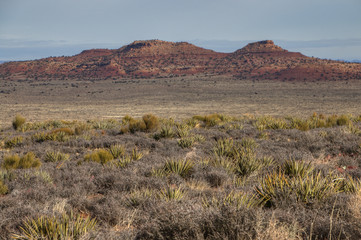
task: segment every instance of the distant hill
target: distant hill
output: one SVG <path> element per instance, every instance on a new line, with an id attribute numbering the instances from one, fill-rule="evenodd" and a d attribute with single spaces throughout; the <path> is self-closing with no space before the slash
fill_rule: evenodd
<path id="1" fill-rule="evenodd" d="M 222 53 L 202 48 L 186 42 L 172 42 L 157 40 L 148 40 L 146 41 L 137 41 L 117 49 L 96 49 L 86 50 L 74 56 L 66 57 L 52 57 L 31 61 L 9 62 L 0 65 L 0 77 L 7 79 L 36 79 L 59 78 L 63 79 L 70 78 L 91 78 L 101 79 L 110 77 L 117 78 L 134 78 L 167 77 L 183 75 L 200 74 L 227 75 L 246 79 L 269 79 L 305 81 L 322 80 L 336 80 L 361 79 L 361 64 L 321 59 L 308 57 L 298 52 L 290 52 L 276 45 L 270 40 L 261 41 L 252 43 L 232 53 Z"/>

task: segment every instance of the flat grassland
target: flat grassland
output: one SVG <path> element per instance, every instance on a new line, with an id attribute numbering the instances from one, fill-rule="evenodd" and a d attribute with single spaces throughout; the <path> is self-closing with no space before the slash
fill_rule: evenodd
<path id="1" fill-rule="evenodd" d="M 136 117 L 151 112 L 159 116 L 179 118 L 183 118 L 198 114 L 208 114 L 216 112 L 234 116 L 245 114 L 282 116 L 289 115 L 300 116 L 309 115 L 315 112 L 327 114 L 361 114 L 361 81 L 329 82 L 292 82 L 243 80 L 218 76 L 190 77 L 182 77 L 151 79 L 114 79 L 90 81 L 86 80 L 59 80 L 37 81 L 0 81 L 0 106 L 1 110 L 0 125 L 8 125 L 15 114 L 19 113 L 27 117 L 28 121 L 40 121 L 52 119 L 76 119 L 80 120 L 100 118 L 116 118 L 129 114 Z"/>
<path id="2" fill-rule="evenodd" d="M 249 81 L 217 77 L 185 77 L 183 78 L 86 81 L 65 80 L 0 82 L 0 95 L 0 239 L 226 239 L 361 239 L 361 82 L 305 83 L 261 81 Z M 223 114 L 208 114 L 216 111 Z"/>

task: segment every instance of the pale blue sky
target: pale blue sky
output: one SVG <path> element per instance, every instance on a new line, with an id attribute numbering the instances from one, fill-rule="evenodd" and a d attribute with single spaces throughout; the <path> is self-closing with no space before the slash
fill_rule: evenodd
<path id="1" fill-rule="evenodd" d="M 233 51 L 242 47 L 248 42 L 269 39 L 273 40 L 280 46 L 292 51 L 299 51 L 311 56 L 336 59 L 361 59 L 361 0 L 177 0 L 17 0 L 0 0 L 0 60 L 34 59 L 48 56 L 73 55 L 84 49 L 93 48 L 118 48 L 135 40 L 158 39 L 170 41 L 188 41 L 204 47 L 226 52 Z"/>

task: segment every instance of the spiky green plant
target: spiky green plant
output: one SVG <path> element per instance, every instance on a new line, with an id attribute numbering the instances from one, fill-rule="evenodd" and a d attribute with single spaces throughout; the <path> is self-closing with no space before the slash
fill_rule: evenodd
<path id="1" fill-rule="evenodd" d="M 287 160 L 283 163 L 282 168 L 286 175 L 293 177 L 299 177 L 303 178 L 308 175 L 313 171 L 313 167 L 310 162 L 308 164 L 303 161 L 297 161 L 294 159 L 291 159 Z"/>
<path id="2" fill-rule="evenodd" d="M 54 162 L 65 161 L 69 160 L 69 154 L 65 154 L 58 151 L 50 151 L 46 153 L 44 161 L 47 162 Z"/>
<path id="3" fill-rule="evenodd" d="M 163 170 L 167 173 L 174 173 L 179 175 L 184 178 L 189 177 L 192 172 L 194 167 L 194 163 L 192 161 L 188 160 L 179 160 L 177 161 L 173 160 L 169 160 L 164 164 Z"/>
<path id="4" fill-rule="evenodd" d="M 115 160 L 113 162 L 117 167 L 124 168 L 130 164 L 133 160 L 131 156 L 127 155 L 123 156 L 122 157 Z"/>
<path id="5" fill-rule="evenodd" d="M 60 217 L 52 216 L 50 217 L 46 216 L 42 216 L 37 218 L 31 219 L 26 219 L 22 224 L 20 228 L 20 233 L 14 233 L 12 236 L 13 239 L 52 239 L 56 240 L 67 239 L 83 239 L 92 231 L 96 228 L 97 222 L 95 218 L 85 217 L 85 218 L 80 215 L 79 214 L 75 215 L 71 212 L 69 215 L 65 213 Z"/>
<path id="6" fill-rule="evenodd" d="M 116 159 L 120 157 L 124 156 L 125 152 L 125 146 L 123 145 L 118 144 L 114 144 L 110 146 L 109 151 L 112 155 L 114 159 Z"/>
<path id="7" fill-rule="evenodd" d="M 188 137 L 190 132 L 190 126 L 186 124 L 178 124 L 176 127 L 176 133 L 178 137 L 183 138 Z"/>
<path id="8" fill-rule="evenodd" d="M 178 140 L 178 145 L 182 148 L 190 148 L 195 143 L 195 139 L 192 135 L 191 137 L 184 137 Z"/>
<path id="9" fill-rule="evenodd" d="M 333 181 L 333 179 L 328 176 L 324 177 L 320 172 L 317 174 L 313 174 L 303 177 L 305 178 L 297 177 L 293 182 L 293 190 L 295 193 L 298 201 L 308 204 L 310 204 L 316 201 L 321 201 L 327 198 L 331 195 L 336 193 L 340 191 L 336 186 L 337 182 Z"/>
<path id="10" fill-rule="evenodd" d="M 276 172 L 275 171 L 269 174 L 268 174 L 261 180 L 260 185 L 255 188 L 256 192 L 256 193 L 261 201 L 263 203 L 267 206 L 271 206 L 277 203 L 277 201 L 281 201 L 285 199 L 289 199 L 292 192 L 292 185 L 289 181 L 289 180 L 282 171 Z"/>
<path id="11" fill-rule="evenodd" d="M 217 141 L 215 146 L 213 147 L 213 151 L 216 156 L 221 157 L 233 157 L 234 147 L 233 139 L 221 139 Z"/>
<path id="12" fill-rule="evenodd" d="M 131 158 L 132 160 L 137 161 L 143 158 L 144 154 L 140 152 L 138 152 L 137 148 L 134 148 L 132 151 Z"/>
<path id="13" fill-rule="evenodd" d="M 221 208 L 219 207 L 226 206 L 233 206 L 239 209 L 239 208 L 243 207 L 250 208 L 262 205 L 262 203 L 259 198 L 255 195 L 249 196 L 245 194 L 241 193 L 236 193 L 232 192 L 228 194 L 221 198 L 214 197 L 213 196 L 211 200 L 206 199 L 208 198 L 203 198 L 202 201 L 204 207 L 212 207 L 210 206 Z"/>
<path id="14" fill-rule="evenodd" d="M 5 141 L 5 148 L 11 148 L 21 145 L 23 142 L 23 137 L 21 136 L 17 136 L 7 141 Z"/>
<path id="15" fill-rule="evenodd" d="M 185 191 L 180 187 L 177 188 L 175 187 L 168 186 L 161 190 L 158 196 L 162 199 L 163 199 L 167 201 L 173 201 L 171 200 L 177 201 L 181 200 L 184 197 Z"/>

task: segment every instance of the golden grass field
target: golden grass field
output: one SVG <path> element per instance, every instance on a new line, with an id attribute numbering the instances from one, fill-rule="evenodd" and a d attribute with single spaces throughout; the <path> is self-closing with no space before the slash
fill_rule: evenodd
<path id="1" fill-rule="evenodd" d="M 308 116 L 314 112 L 328 114 L 361 114 L 361 82 L 356 81 L 326 82 L 286 82 L 265 80 L 259 81 L 243 80 L 219 76 L 184 77 L 149 79 L 126 79 L 88 80 L 11 81 L 0 81 L 0 98 L 1 106 L 0 125 L 9 125 L 14 116 L 19 113 L 27 117 L 28 121 L 41 121 L 51 119 L 82 119 L 117 118 L 129 114 L 136 117 L 151 112 L 159 116 L 179 118 L 189 117 L 198 114 L 207 114 L 215 112 L 238 116 L 246 114 L 283 116 L 287 115 Z"/>

